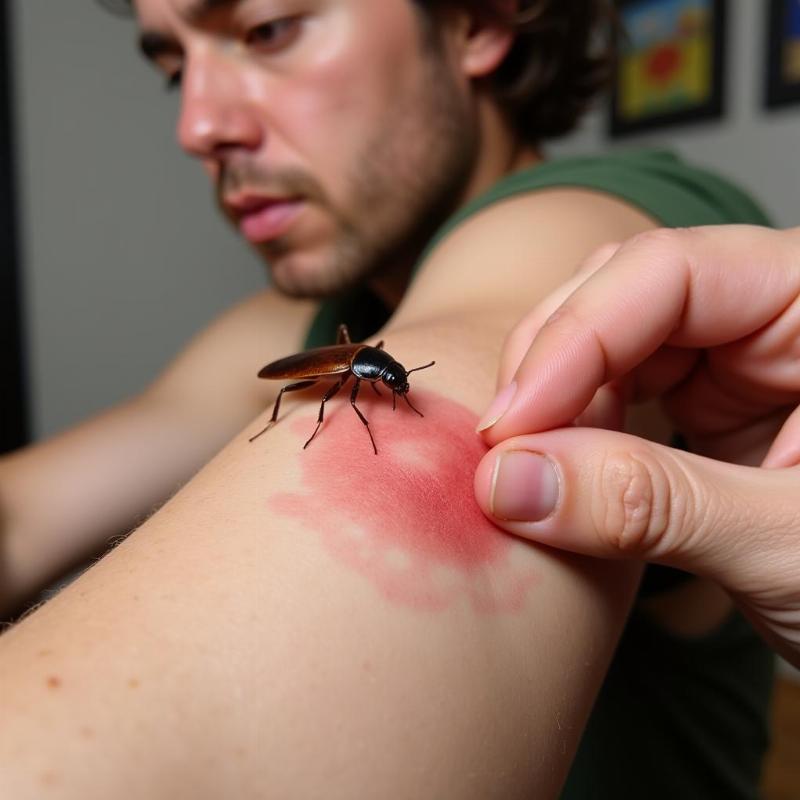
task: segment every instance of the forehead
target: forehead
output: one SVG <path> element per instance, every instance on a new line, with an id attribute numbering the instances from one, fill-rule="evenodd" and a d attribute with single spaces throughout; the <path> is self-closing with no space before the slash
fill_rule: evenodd
<path id="1" fill-rule="evenodd" d="M 412 52 L 418 56 L 427 26 L 422 25 L 417 0 L 132 0 L 140 30 L 139 47 L 146 58 L 157 63 L 161 57 L 179 58 L 195 41 L 206 41 L 210 37 L 228 45 L 234 42 L 240 43 L 253 31 L 270 31 L 274 23 L 292 18 L 303 18 L 312 23 L 303 29 L 309 34 L 303 39 L 306 45 L 297 64 L 323 60 L 334 51 L 342 56 L 349 54 L 368 61 L 380 60 Z M 263 51 L 252 48 L 254 60 Z"/>
<path id="2" fill-rule="evenodd" d="M 231 11 L 246 4 L 247 0 L 133 0 L 133 10 L 141 28 L 163 28 L 175 23 L 181 23 L 190 25 L 199 23 L 219 12 Z M 281 4 L 281 0 L 269 3 L 274 6 Z"/>
<path id="3" fill-rule="evenodd" d="M 133 0 L 133 7 L 136 14 L 140 19 L 149 17 L 168 16 L 178 17 L 190 22 L 198 20 L 210 15 L 217 11 L 226 9 L 231 10 L 235 7 L 245 4 L 246 0 Z M 281 5 L 281 0 L 273 0 L 270 4 L 274 6 Z"/>
<path id="4" fill-rule="evenodd" d="M 134 11 L 142 27 L 152 27 L 177 22 L 192 25 L 200 25 L 216 17 L 224 16 L 226 12 L 232 13 L 239 10 L 252 11 L 275 16 L 299 14 L 323 8 L 346 11 L 352 14 L 358 14 L 379 9 L 383 12 L 390 12 L 401 7 L 408 12 L 415 5 L 414 0 L 132 0 Z"/>

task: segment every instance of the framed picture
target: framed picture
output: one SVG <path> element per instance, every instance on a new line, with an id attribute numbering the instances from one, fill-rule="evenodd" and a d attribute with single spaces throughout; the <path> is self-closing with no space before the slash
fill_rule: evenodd
<path id="1" fill-rule="evenodd" d="M 624 29 L 613 87 L 610 120 L 610 135 L 621 136 L 678 124 L 721 117 L 723 113 L 725 42 L 727 0 L 617 0 Z"/>
<path id="2" fill-rule="evenodd" d="M 765 106 L 772 108 L 800 102 L 800 0 L 769 0 L 768 40 L 766 49 L 767 57 L 767 82 L 765 96 Z"/>

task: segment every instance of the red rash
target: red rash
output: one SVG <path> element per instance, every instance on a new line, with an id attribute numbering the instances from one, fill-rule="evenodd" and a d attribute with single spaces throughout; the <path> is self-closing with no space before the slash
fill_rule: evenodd
<path id="1" fill-rule="evenodd" d="M 324 545 L 333 558 L 365 576 L 385 598 L 397 604 L 421 610 L 441 610 L 464 598 L 479 613 L 507 613 L 521 610 L 536 575 L 525 558 L 519 559 L 523 544 L 493 526 L 479 509 L 473 495 L 473 474 L 486 448 L 474 432 L 478 417 L 456 402 L 431 393 L 413 392 L 412 401 L 426 416 L 420 419 L 399 399 L 396 413 L 385 390 L 379 399 L 365 385 L 357 403 L 369 422 L 379 453 L 375 456 L 366 430 L 346 399 L 330 402 L 322 429 L 304 452 L 301 446 L 314 429 L 316 414 L 292 422 L 291 429 L 296 432 L 304 492 L 273 494 L 269 504 L 276 512 L 299 519 L 320 534 Z"/>

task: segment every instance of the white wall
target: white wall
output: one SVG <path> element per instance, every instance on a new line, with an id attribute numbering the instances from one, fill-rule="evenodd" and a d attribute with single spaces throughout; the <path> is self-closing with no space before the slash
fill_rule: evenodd
<path id="1" fill-rule="evenodd" d="M 670 147 L 708 169 L 713 169 L 737 180 L 756 194 L 777 225 L 784 227 L 800 224 L 800 104 L 777 112 L 764 110 L 762 100 L 764 83 L 767 3 L 763 0 L 729 0 L 726 116 L 723 120 L 684 126 L 612 141 L 606 135 L 607 121 L 605 113 L 591 115 L 579 133 L 549 150 L 553 155 L 645 146 Z"/>
<path id="2" fill-rule="evenodd" d="M 172 135 L 178 96 L 166 96 L 161 80 L 136 53 L 134 22 L 110 15 L 94 0 L 12 0 L 17 93 L 19 172 L 22 200 L 25 312 L 35 435 L 45 435 L 131 394 L 145 385 L 178 348 L 212 316 L 238 298 L 264 284 L 264 270 L 216 214 L 206 180 L 198 167 L 179 154 Z"/>

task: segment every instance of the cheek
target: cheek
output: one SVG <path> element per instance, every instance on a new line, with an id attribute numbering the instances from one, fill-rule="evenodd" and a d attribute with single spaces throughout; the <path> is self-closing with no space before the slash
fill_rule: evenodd
<path id="1" fill-rule="evenodd" d="M 495 528 L 480 511 L 473 497 L 473 473 L 486 448 L 474 432 L 477 416 L 457 403 L 432 393 L 415 393 L 414 402 L 426 416 L 420 419 L 402 403 L 393 414 L 389 398 L 359 397 L 358 404 L 369 421 L 380 455 L 374 456 L 366 430 L 346 400 L 339 402 L 308 449 L 300 452 L 303 491 L 270 497 L 271 509 L 300 520 L 319 533 L 328 552 L 339 562 L 365 576 L 385 598 L 394 603 L 420 610 L 437 611 L 463 599 L 481 613 L 512 613 L 522 610 L 528 590 L 536 580 L 525 551 L 528 546 Z M 315 425 L 313 416 L 293 422 L 300 449 Z"/>
<path id="2" fill-rule="evenodd" d="M 369 110 L 364 103 L 360 103 L 356 91 L 338 78 L 336 69 L 321 75 L 310 74 L 290 85 L 285 85 L 272 101 L 281 112 L 272 115 L 271 150 L 277 162 L 299 160 L 298 166 L 308 172 L 333 196 L 342 193 L 338 183 L 358 148 L 365 128 L 370 125 Z M 288 154 L 285 158 L 278 150 L 285 149 Z"/>
<path id="3" fill-rule="evenodd" d="M 373 31 L 377 24 L 367 19 L 350 28 L 343 22 L 300 71 L 288 75 L 276 85 L 270 96 L 270 107 L 279 111 L 270 114 L 275 135 L 329 191 L 332 196 L 341 196 L 348 190 L 343 180 L 359 168 L 359 159 L 370 144 L 391 134 L 387 121 L 399 106 L 413 106 L 421 79 L 419 58 L 416 52 L 417 44 L 406 18 L 395 23 L 397 35 L 390 37 Z M 365 12 L 365 15 L 379 13 L 379 9 Z M 381 29 L 388 23 L 382 19 Z"/>

